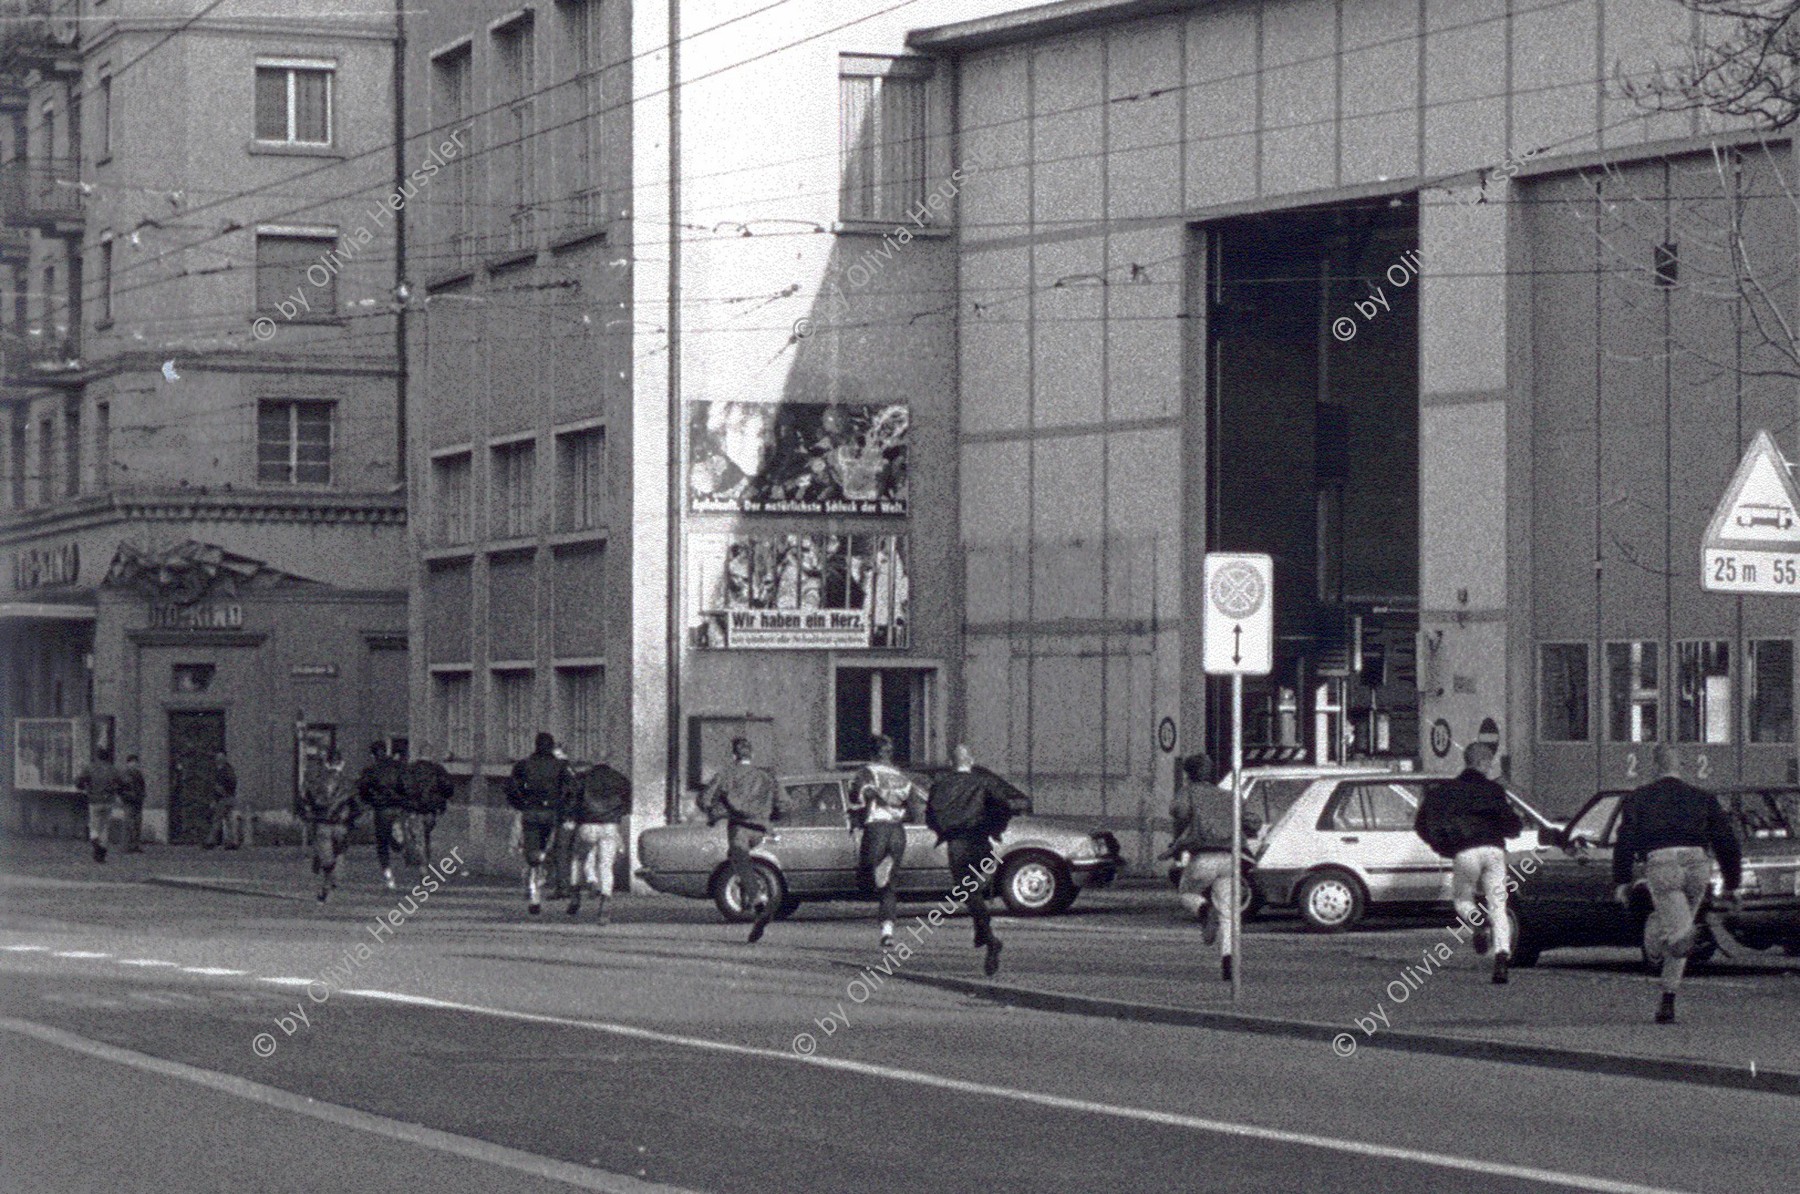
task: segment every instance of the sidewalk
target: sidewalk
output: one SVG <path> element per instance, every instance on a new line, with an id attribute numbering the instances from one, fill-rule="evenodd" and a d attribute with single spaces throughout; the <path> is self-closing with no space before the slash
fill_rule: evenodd
<path id="1" fill-rule="evenodd" d="M 292 895 L 309 892 L 313 883 L 308 872 L 310 853 L 295 845 L 205 850 L 197 846 L 147 844 L 141 853 L 129 854 L 118 848 L 109 850 L 105 864 L 96 863 L 86 840 L 0 836 L 0 877 L 16 876 L 42 880 L 89 883 L 154 883 L 217 889 L 246 894 Z M 374 873 L 373 847 L 362 847 L 339 868 L 352 868 L 360 879 Z M 500 888 L 517 886 L 513 880 L 483 876 L 472 871 L 459 877 L 458 887 Z M 443 856 L 455 842 L 442 846 L 434 840 L 434 854 Z M 396 867 L 396 879 L 415 873 L 414 868 Z"/>

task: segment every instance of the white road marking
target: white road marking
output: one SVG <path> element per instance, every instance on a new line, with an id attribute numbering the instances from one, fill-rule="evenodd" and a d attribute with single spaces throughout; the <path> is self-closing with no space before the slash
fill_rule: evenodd
<path id="1" fill-rule="evenodd" d="M 0 948 L 8 952 L 49 952 L 48 947 L 37 945 L 19 945 L 18 944 L 5 946 Z"/>
<path id="2" fill-rule="evenodd" d="M 275 985 L 301 987 L 309 986 L 320 980 L 287 976 L 275 976 L 271 977 L 259 977 L 258 981 Z"/>
<path id="3" fill-rule="evenodd" d="M 850 1060 L 678 1035 L 621 1024 L 494 1008 L 374 989 L 343 989 L 339 994 L 529 1022 L 583 1028 L 638 1039 L 744 1056 L 803 1064 L 970 1094 L 1006 1099 L 1051 1108 L 1157 1124 L 1246 1139 L 1304 1146 L 1338 1152 L 1610 1194 L 1680 1194 L 1666 1188 L 1411 1149 L 1086 1100 L 988 1084 Z"/>
<path id="4" fill-rule="evenodd" d="M 0 1017 L 0 1029 L 110 1062 L 194 1084 L 226 1094 L 345 1127 L 604 1194 L 696 1194 L 682 1188 L 643 1181 L 545 1157 L 486 1141 L 428 1128 L 321 1101 L 231 1075 L 210 1071 L 112 1046 L 57 1029 L 8 1017 Z"/>
<path id="5" fill-rule="evenodd" d="M 241 976 L 248 973 L 242 970 L 214 967 L 184 967 L 179 968 L 184 972 L 212 976 Z"/>
<path id="6" fill-rule="evenodd" d="M 133 958 L 135 959 L 118 959 L 116 964 L 120 965 L 142 967 L 166 967 L 173 968 L 179 966 L 175 962 L 153 959 Z"/>
<path id="7" fill-rule="evenodd" d="M 105 952 L 82 951 L 55 951 L 52 956 L 61 958 L 82 959 L 103 959 L 113 956 Z"/>

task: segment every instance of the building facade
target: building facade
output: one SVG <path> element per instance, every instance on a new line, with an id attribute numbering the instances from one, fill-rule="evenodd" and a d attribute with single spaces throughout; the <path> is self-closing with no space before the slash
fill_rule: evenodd
<path id="1" fill-rule="evenodd" d="M 4 66 L 12 91 L 4 172 L 7 227 L 25 242 L 5 299 L 4 517 L 0 521 L 6 772 L 0 782 L 8 827 L 29 832 L 81 833 L 83 803 L 73 783 L 95 746 L 141 755 L 149 789 L 146 832 L 161 839 L 200 840 L 216 752 L 233 758 L 245 809 L 278 821 L 288 816 L 302 759 L 333 744 L 357 754 L 369 739 L 406 737 L 406 581 L 400 372 L 396 355 L 393 121 L 395 22 L 350 4 L 309 5 L 304 15 L 272 14 L 254 5 L 83 3 L 24 3 L 6 29 Z"/>

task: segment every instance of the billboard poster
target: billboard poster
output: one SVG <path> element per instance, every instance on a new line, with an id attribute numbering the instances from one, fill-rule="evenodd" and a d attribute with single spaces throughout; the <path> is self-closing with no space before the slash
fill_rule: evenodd
<path id="1" fill-rule="evenodd" d="M 908 511 L 907 441 L 910 415 L 905 405 L 789 403 L 698 401 L 689 403 L 688 503 L 695 512 L 804 514 L 905 515 Z"/>
<path id="2" fill-rule="evenodd" d="M 697 611 L 692 633 L 696 647 L 736 649 L 865 649 L 909 646 L 907 543 L 906 536 L 810 533 L 756 536 L 724 534 L 690 538 L 690 609 Z"/>

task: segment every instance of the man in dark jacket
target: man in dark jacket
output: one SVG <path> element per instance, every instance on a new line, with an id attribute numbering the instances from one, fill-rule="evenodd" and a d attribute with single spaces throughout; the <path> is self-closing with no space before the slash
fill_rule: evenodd
<path id="1" fill-rule="evenodd" d="M 121 773 L 121 800 L 125 811 L 126 853 L 142 853 L 142 834 L 143 810 L 147 797 L 147 785 L 142 772 L 138 754 L 127 754 Z"/>
<path id="2" fill-rule="evenodd" d="M 436 824 L 445 811 L 455 789 L 449 773 L 442 763 L 421 757 L 412 759 L 406 766 L 404 781 L 408 817 L 412 824 L 409 841 L 416 843 L 421 866 L 429 866 L 432 860 L 431 839 Z"/>
<path id="3" fill-rule="evenodd" d="M 1675 996 L 1697 933 L 1696 915 L 1706 896 L 1716 858 L 1727 891 L 1735 896 L 1742 877 L 1741 848 L 1731 822 L 1716 797 L 1682 780 L 1682 761 L 1677 747 L 1659 742 L 1653 749 L 1652 762 L 1659 777 L 1622 797 L 1611 869 L 1618 901 L 1629 908 L 1634 865 L 1641 856 L 1645 861 L 1645 879 L 1654 907 L 1645 927 L 1646 955 L 1661 960 L 1662 999 L 1655 1017 L 1657 1023 L 1673 1022 Z"/>
<path id="4" fill-rule="evenodd" d="M 103 747 L 95 751 L 93 760 L 78 776 L 75 786 L 86 794 L 89 833 L 94 862 L 105 863 L 108 851 L 107 844 L 111 823 L 117 814 L 122 796 L 123 784 L 120 772 L 113 766 L 111 751 Z"/>
<path id="5" fill-rule="evenodd" d="M 203 849 L 209 849 L 222 845 L 227 849 L 238 849 L 241 843 L 242 830 L 237 798 L 237 777 L 225 751 L 219 751 L 215 757 L 214 775 L 211 793 L 212 809 L 212 822 Z"/>
<path id="6" fill-rule="evenodd" d="M 596 897 L 597 919 L 600 924 L 609 923 L 609 898 L 613 894 L 615 862 L 621 846 L 621 821 L 631 812 L 632 796 L 630 781 L 619 771 L 602 761 L 595 764 L 572 785 L 569 800 L 563 811 L 564 828 L 572 845 L 568 870 L 569 900 L 567 911 L 572 916 L 579 914 L 584 887 Z"/>
<path id="7" fill-rule="evenodd" d="M 1162 857 L 1187 856 L 1177 887 L 1182 905 L 1201 921 L 1203 940 L 1209 945 L 1218 940 L 1221 951 L 1220 971 L 1224 981 L 1232 981 L 1233 961 L 1232 919 L 1229 913 L 1232 890 L 1232 870 L 1239 852 L 1232 848 L 1232 795 L 1215 783 L 1211 760 L 1205 753 L 1195 753 L 1181 762 L 1183 780 L 1170 807 L 1175 838 Z"/>
<path id="8" fill-rule="evenodd" d="M 1506 840 L 1519 835 L 1524 828 L 1503 787 L 1496 781 L 1497 757 L 1492 745 L 1475 741 L 1464 748 L 1465 769 L 1451 782 L 1428 785 L 1415 819 L 1415 831 L 1436 853 L 1452 861 L 1452 891 L 1455 910 L 1465 923 L 1476 925 L 1473 938 L 1477 955 L 1494 948 L 1493 983 L 1506 984 L 1511 956 L 1510 924 L 1506 914 Z M 1486 907 L 1485 921 L 1476 909 L 1476 890 L 1483 892 Z"/>
<path id="9" fill-rule="evenodd" d="M 963 743 L 953 748 L 953 770 L 937 777 L 931 785 L 925 821 L 947 848 L 953 898 L 967 899 L 974 922 L 974 948 L 985 948 L 984 973 L 990 977 L 998 972 L 1002 943 L 992 930 L 991 915 L 986 903 L 986 884 L 999 868 L 993 844 L 1003 834 L 1013 812 L 1003 784 L 996 777 L 975 767 L 972 751 Z"/>
<path id="10" fill-rule="evenodd" d="M 723 819 L 727 822 L 727 859 L 746 906 L 754 909 L 754 920 L 746 940 L 752 944 L 760 940 L 776 912 L 757 874 L 752 853 L 779 814 L 779 787 L 772 773 L 754 763 L 752 742 L 741 735 L 732 740 L 733 764 L 720 768 L 699 798 L 698 806 L 712 825 Z"/>
<path id="11" fill-rule="evenodd" d="M 344 771 L 344 761 L 334 749 L 329 753 L 322 766 L 310 776 L 302 792 L 302 818 L 312 828 L 313 847 L 312 870 L 319 880 L 317 898 L 321 903 L 327 900 L 331 889 L 335 887 L 335 870 L 338 860 L 347 847 L 348 836 L 360 812 L 356 795 Z"/>
<path id="12" fill-rule="evenodd" d="M 392 872 L 392 853 L 395 848 L 404 848 L 406 801 L 404 765 L 390 756 L 384 742 L 377 740 L 370 744 L 371 761 L 360 773 L 356 786 L 358 799 L 372 812 L 376 848 L 384 882 L 389 890 L 396 890 L 396 884 Z"/>
<path id="13" fill-rule="evenodd" d="M 533 754 L 515 763 L 505 786 L 507 802 L 520 816 L 521 842 L 527 865 L 526 884 L 529 914 L 535 915 L 541 912 L 541 890 L 546 854 L 574 782 L 568 763 L 557 757 L 554 737 L 546 731 L 536 734 Z"/>

